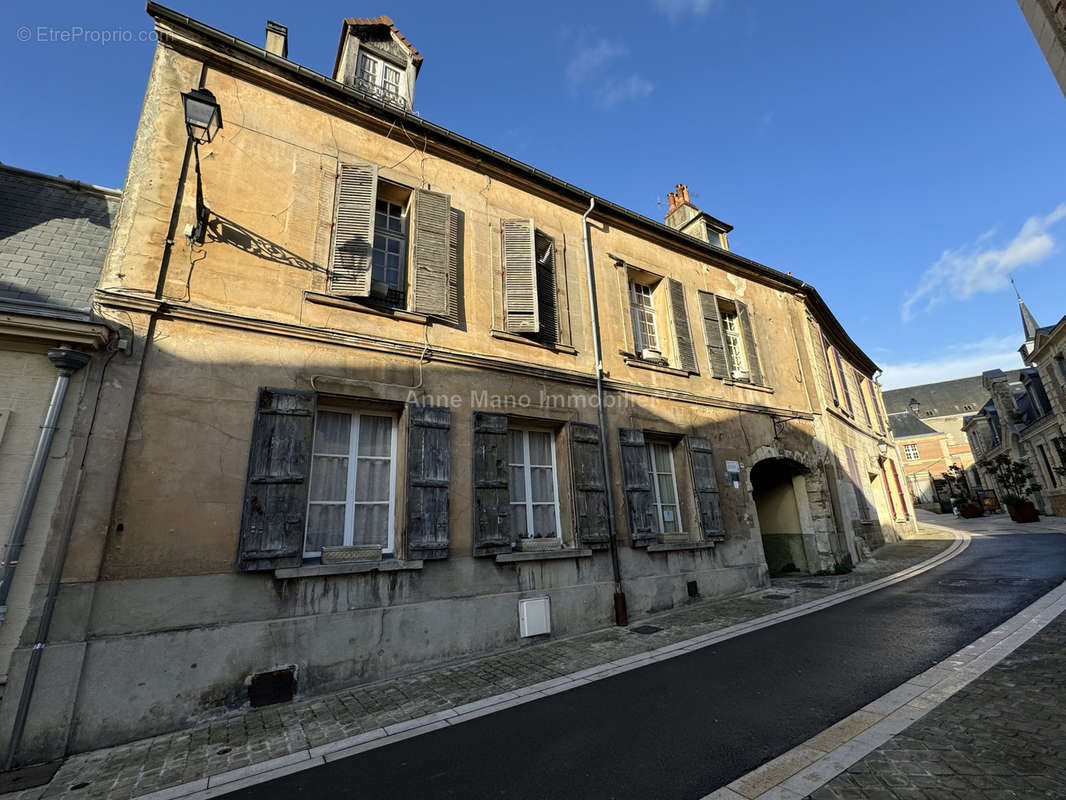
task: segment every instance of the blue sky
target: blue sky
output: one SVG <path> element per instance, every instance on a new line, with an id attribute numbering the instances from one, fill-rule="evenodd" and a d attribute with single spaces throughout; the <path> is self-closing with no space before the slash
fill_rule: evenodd
<path id="1" fill-rule="evenodd" d="M 1019 366 L 1020 321 L 1006 274 L 1010 271 L 1040 324 L 1050 324 L 1066 313 L 1066 193 L 1062 157 L 1066 104 L 1016 3 L 999 0 L 785 3 L 762 0 L 639 0 L 635 2 L 502 4 L 420 2 L 219 2 L 172 0 L 172 8 L 258 45 L 268 17 L 290 26 L 290 59 L 326 74 L 332 69 L 342 17 L 389 14 L 425 57 L 414 106 L 422 116 L 650 217 L 662 218 L 666 194 L 678 182 L 688 183 L 696 205 L 733 225 L 732 249 L 816 285 L 852 336 L 883 369 L 886 388 Z M 0 133 L 0 158 L 4 163 L 110 186 L 122 185 L 154 46 L 137 40 L 152 27 L 141 3 L 42 3 L 14 0 L 0 9 L 0 65 L 4 81 L 5 121 Z"/>

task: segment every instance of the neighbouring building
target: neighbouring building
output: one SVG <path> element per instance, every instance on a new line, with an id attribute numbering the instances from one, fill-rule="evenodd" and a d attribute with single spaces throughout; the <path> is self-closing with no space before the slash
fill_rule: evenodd
<path id="1" fill-rule="evenodd" d="M 264 50 L 150 2 L 159 38 L 118 216 L 95 302 L 105 317 L 132 330 L 132 347 L 117 357 L 100 394 L 99 445 L 84 480 L 59 598 L 16 761 L 27 762 L 167 731 L 255 702 L 301 697 L 654 614 L 698 598 L 728 596 L 767 585 L 770 571 L 818 572 L 841 568 L 912 529 L 912 515 L 872 363 L 809 284 L 730 251 L 728 225 L 693 206 L 684 185 L 676 186 L 664 226 L 409 113 L 422 56 L 386 17 L 345 20 L 332 79 L 287 61 L 286 29 L 271 22 Z M 187 135 L 181 94 L 207 90 L 222 109 L 222 130 L 195 146 Z M 8 692 L 0 706 L 0 735 L 9 736 L 16 711 Z M 10 687 L 22 683 L 23 643 L 13 660 Z"/>
<path id="2" fill-rule="evenodd" d="M 110 232 L 120 202 L 120 192 L 0 164 L 0 536 L 6 536 L 0 572 L 0 684 L 6 684 L 14 650 L 21 648 L 15 671 L 23 671 L 41 632 L 41 612 L 55 575 L 56 553 L 70 524 L 86 447 L 101 383 L 101 374 L 118 338 L 92 311 L 92 295 L 98 284 Z M 9 703 L 17 704 L 19 691 L 12 700 L 6 686 Z"/>
<path id="3" fill-rule="evenodd" d="M 976 488 L 978 477 L 974 469 L 974 455 L 963 427 L 964 419 L 979 412 L 989 400 L 990 395 L 981 375 L 884 391 L 884 400 L 895 441 L 900 451 L 900 457 L 910 495 L 916 503 L 939 509 L 941 501 L 948 501 L 950 496 L 943 477 L 951 466 L 956 465 L 967 471 L 968 479 Z"/>
<path id="4" fill-rule="evenodd" d="M 1018 0 L 1018 4 L 1061 90 L 1066 94 L 1066 11 L 1061 0 Z"/>
<path id="5" fill-rule="evenodd" d="M 1027 367 L 1018 373 L 1006 374 L 999 370 L 986 371 L 982 378 L 992 397 L 978 413 L 966 420 L 965 429 L 975 454 L 981 462 L 1003 454 L 1028 465 L 1041 489 L 1032 497 L 1041 514 L 1066 515 L 1066 360 L 1066 318 L 1051 326 L 1040 327 L 1020 297 L 1019 302 L 1025 340 L 1019 351 Z M 1002 493 L 991 472 L 977 464 L 985 484 Z"/>

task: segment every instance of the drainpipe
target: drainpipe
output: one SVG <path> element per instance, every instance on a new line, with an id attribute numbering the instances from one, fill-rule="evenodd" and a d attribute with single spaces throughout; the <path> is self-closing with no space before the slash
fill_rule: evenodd
<path id="1" fill-rule="evenodd" d="M 588 218 L 595 206 L 595 197 L 590 197 L 589 207 L 582 217 L 583 239 L 590 308 L 590 319 L 595 359 L 598 420 L 608 513 L 609 543 L 614 582 L 614 605 L 616 626 L 628 626 L 628 617 L 626 599 L 623 589 L 617 542 L 616 520 L 611 478 L 604 399 L 602 350 L 598 320 L 598 307 L 595 286 L 592 254 L 588 224 Z"/>
<path id="2" fill-rule="evenodd" d="M 48 409 L 43 423 L 25 487 L 18 505 L 13 526 L 4 552 L 3 571 L 0 575 L 0 624 L 5 619 L 7 610 L 7 601 L 11 584 L 28 528 L 71 377 L 89 361 L 89 355 L 74 349 L 68 345 L 61 345 L 60 348 L 49 350 L 47 356 L 59 372 Z"/>

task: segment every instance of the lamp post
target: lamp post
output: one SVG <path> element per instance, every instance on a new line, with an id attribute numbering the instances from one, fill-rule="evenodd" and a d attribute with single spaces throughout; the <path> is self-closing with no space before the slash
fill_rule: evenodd
<path id="1" fill-rule="evenodd" d="M 196 182 L 196 221 L 189 238 L 196 243 L 203 243 L 206 229 L 208 210 L 203 201 L 202 180 L 198 150 L 199 143 L 210 143 L 222 126 L 220 107 L 211 91 L 201 88 L 182 93 L 182 99 L 187 133 L 194 146 Z"/>

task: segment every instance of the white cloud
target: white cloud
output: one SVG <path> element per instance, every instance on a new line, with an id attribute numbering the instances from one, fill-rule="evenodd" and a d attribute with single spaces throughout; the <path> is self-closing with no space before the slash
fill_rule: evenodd
<path id="1" fill-rule="evenodd" d="M 620 70 L 618 61 L 629 55 L 629 48 L 622 42 L 583 33 L 572 37 L 568 31 L 564 31 L 564 40 L 575 53 L 564 69 L 571 93 L 585 97 L 602 108 L 611 108 L 621 103 L 645 97 L 653 92 L 654 86 L 649 80 L 635 73 L 620 78 L 617 74 Z"/>
<path id="2" fill-rule="evenodd" d="M 1009 274 L 1016 269 L 1041 262 L 1050 256 L 1055 248 L 1055 240 L 1050 229 L 1066 217 L 1066 203 L 1061 203 L 1047 215 L 1030 217 L 1022 226 L 1017 235 L 1001 249 L 991 246 L 988 241 L 994 236 L 994 230 L 983 233 L 971 244 L 952 250 L 946 250 L 936 262 L 927 268 L 920 278 L 917 286 L 900 307 L 902 319 L 909 322 L 918 312 L 930 310 L 950 297 L 965 300 L 976 294 L 1001 290 L 1008 285 Z"/>
<path id="3" fill-rule="evenodd" d="M 703 16 L 715 5 L 715 0 L 654 0 L 655 7 L 672 21 L 676 21 L 686 15 Z"/>
<path id="4" fill-rule="evenodd" d="M 979 350 L 971 345 L 957 345 L 946 348 L 947 352 L 943 357 L 926 361 L 914 361 L 880 365 L 883 371 L 880 381 L 884 389 L 891 389 L 974 376 L 992 369 L 1015 370 L 1024 366 L 1017 351 L 1021 336 L 1013 336 L 1011 342 L 988 340 L 992 347 Z"/>

